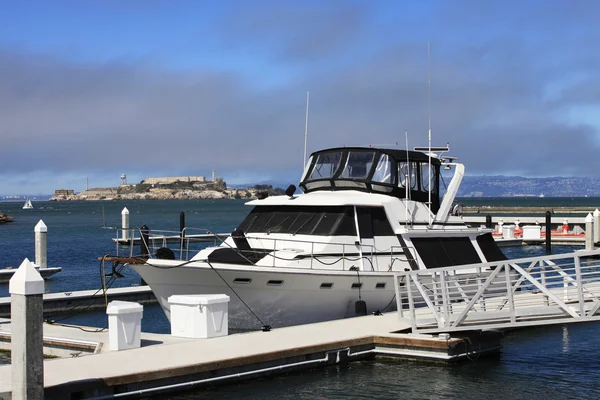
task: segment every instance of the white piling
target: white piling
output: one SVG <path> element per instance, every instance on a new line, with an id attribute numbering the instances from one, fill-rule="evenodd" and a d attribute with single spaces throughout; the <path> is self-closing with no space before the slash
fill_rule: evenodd
<path id="1" fill-rule="evenodd" d="M 122 240 L 129 240 L 129 218 L 130 214 L 128 208 L 124 207 L 121 213 L 122 217 Z"/>
<path id="2" fill-rule="evenodd" d="M 40 268 L 47 268 L 47 227 L 41 219 L 37 224 L 34 229 L 35 237 L 35 264 Z"/>
<path id="3" fill-rule="evenodd" d="M 585 249 L 588 250 L 592 250 L 594 249 L 593 232 L 593 218 L 591 213 L 588 213 L 588 214 L 585 219 Z"/>
<path id="4" fill-rule="evenodd" d="M 593 213 L 594 223 L 594 242 L 596 243 L 600 242 L 600 212 L 597 208 Z"/>
<path id="5" fill-rule="evenodd" d="M 25 259 L 10 280 L 9 285 L 9 291 L 11 295 L 11 359 L 12 369 L 12 400 L 31 399 L 44 399 L 43 348 L 43 302 L 44 280 L 29 260 Z"/>

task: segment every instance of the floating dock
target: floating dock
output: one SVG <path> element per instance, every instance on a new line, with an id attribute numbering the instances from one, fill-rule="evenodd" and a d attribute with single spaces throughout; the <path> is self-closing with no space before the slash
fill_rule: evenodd
<path id="1" fill-rule="evenodd" d="M 0 270 L 0 283 L 8 283 L 18 268 L 7 267 Z M 38 271 L 42 277 L 42 278 L 46 279 L 55 274 L 62 271 L 62 267 L 49 267 L 47 268 L 39 268 Z"/>
<path id="2" fill-rule="evenodd" d="M 277 374 L 359 360 L 387 357 L 448 363 L 497 352 L 501 349 L 501 334 L 497 332 L 471 333 L 466 332 L 452 338 L 402 333 L 410 327 L 407 322 L 399 321 L 397 312 L 377 316 L 371 315 L 327 322 L 276 329 L 269 332 L 254 332 L 204 339 L 187 339 L 174 337 L 170 335 L 142 334 L 142 347 L 123 351 L 108 351 L 108 331 L 93 333 L 65 327 L 44 325 L 44 336 L 51 334 L 54 343 L 60 342 L 61 337 L 71 341 L 79 340 L 98 350 L 87 352 L 93 355 L 49 360 L 44 361 L 45 399 L 90 398 L 135 397 L 199 388 L 203 386 Z M 11 390 L 11 365 L 0 366 L 0 397 L 8 397 Z M 10 323 L 0 324 L 2 331 L 10 331 Z"/>
<path id="3" fill-rule="evenodd" d="M 102 310 L 106 309 L 106 303 L 114 300 L 129 301 L 136 302 L 142 304 L 152 304 L 157 302 L 156 298 L 148 286 L 139 286 L 137 287 L 111 288 L 107 289 L 106 294 L 101 290 L 89 290 L 59 293 L 48 293 L 43 295 L 43 313 L 45 317 L 62 313 L 75 313 L 83 311 Z M 10 317 L 11 307 L 11 297 L 0 298 L 0 318 L 6 318 Z"/>
<path id="4" fill-rule="evenodd" d="M 97 399 L 141 397 L 196 389 L 205 386 L 379 357 L 450 363 L 496 353 L 501 350 L 503 333 L 499 330 L 541 325 L 600 321 L 600 250 L 470 265 L 398 272 L 395 276 L 396 301 L 400 311 L 276 329 L 266 332 L 254 332 L 200 339 L 181 338 L 171 335 L 141 334 L 140 347 L 119 351 L 108 351 L 112 345 L 111 332 L 102 329 L 43 324 L 43 342 L 46 353 L 65 358 L 44 361 L 44 395 L 45 399 L 88 398 Z M 12 365 L 0 366 L 0 398 L 10 398 Z M 12 323 L 0 320 L 0 345 L 7 349 Z M 473 279 L 468 276 L 477 268 L 486 268 L 487 274 Z"/>

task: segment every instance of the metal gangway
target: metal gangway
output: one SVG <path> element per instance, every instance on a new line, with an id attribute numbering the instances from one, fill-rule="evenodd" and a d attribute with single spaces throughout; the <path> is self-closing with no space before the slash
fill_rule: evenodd
<path id="1" fill-rule="evenodd" d="M 600 320 L 600 250 L 592 251 L 578 251 L 573 253 L 507 260 L 497 262 L 401 272 L 396 274 L 394 279 L 399 318 L 411 324 L 413 333 L 434 333 L 472 330 L 507 329 L 531 326 Z"/>

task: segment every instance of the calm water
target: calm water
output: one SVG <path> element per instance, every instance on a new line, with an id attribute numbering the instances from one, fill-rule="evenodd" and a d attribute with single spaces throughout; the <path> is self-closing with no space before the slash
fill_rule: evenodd
<path id="1" fill-rule="evenodd" d="M 380 361 L 355 363 L 267 379 L 252 380 L 241 384 L 212 388 L 167 398 L 276 399 L 480 399 L 600 399 L 600 380 L 596 376 L 600 366 L 600 323 L 585 323 L 523 330 L 506 335 L 503 352 L 497 357 L 481 359 L 452 366 L 418 363 L 400 363 Z M 48 266 L 61 266 L 64 270 L 48 280 L 45 287 L 48 292 L 57 292 L 101 288 L 98 257 L 116 252 L 111 240 L 117 233 L 102 226 L 117 227 L 121 225 L 121 209 L 129 208 L 131 227 L 138 227 L 145 224 L 151 228 L 174 230 L 179 229 L 179 212 L 185 211 L 187 227 L 209 228 L 216 232 L 231 232 L 250 209 L 240 201 L 207 201 L 58 202 L 36 202 L 33 210 L 21 210 L 22 203 L 0 203 L 0 211 L 13 216 L 16 222 L 0 226 L 0 268 L 8 266 L 18 267 L 24 258 L 34 259 L 34 227 L 41 218 L 48 227 Z M 600 199 L 505 198 L 499 199 L 463 199 L 464 204 L 506 206 L 531 205 L 550 207 L 585 205 L 592 210 L 600 206 Z M 158 306 L 145 306 L 142 324 L 143 331 L 165 333 L 169 331 L 168 322 Z M 78 315 L 55 317 L 67 323 L 104 327 L 107 323 L 106 315 L 100 311 Z M 503 248 L 509 257 L 544 255 L 543 246 Z M 115 281 L 113 287 L 136 285 L 140 280 L 132 270 L 125 270 L 125 277 Z M 0 283 L 0 296 L 8 296 L 8 285 Z M 554 247 L 555 252 L 573 251 L 568 247 Z M 264 333 L 264 340 L 268 340 L 268 333 Z"/>

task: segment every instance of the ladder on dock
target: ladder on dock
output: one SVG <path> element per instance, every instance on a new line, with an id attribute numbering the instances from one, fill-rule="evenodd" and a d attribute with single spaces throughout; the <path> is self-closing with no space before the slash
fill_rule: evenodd
<path id="1" fill-rule="evenodd" d="M 473 330 L 508 329 L 531 326 L 600 320 L 600 250 L 592 251 L 579 251 L 572 253 L 460 266 L 401 272 L 396 274 L 394 280 L 399 317 L 411 324 L 413 333 L 434 333 Z"/>

